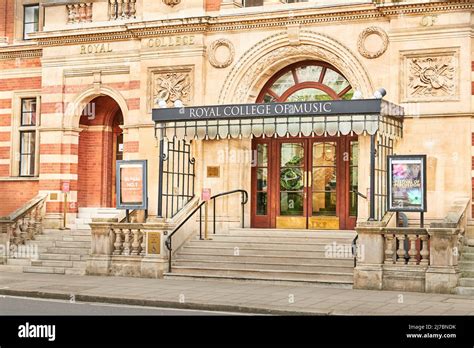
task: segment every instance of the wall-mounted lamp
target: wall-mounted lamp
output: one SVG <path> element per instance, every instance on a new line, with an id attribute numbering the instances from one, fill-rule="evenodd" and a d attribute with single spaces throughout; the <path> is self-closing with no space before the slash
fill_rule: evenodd
<path id="1" fill-rule="evenodd" d="M 373 98 L 374 97 L 376 99 L 382 99 L 387 93 L 385 89 L 384 88 L 380 88 L 378 89 L 374 92 Z"/>

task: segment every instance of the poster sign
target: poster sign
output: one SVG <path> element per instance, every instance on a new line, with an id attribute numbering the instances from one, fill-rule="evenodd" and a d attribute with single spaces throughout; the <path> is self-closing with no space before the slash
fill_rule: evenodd
<path id="1" fill-rule="evenodd" d="M 70 183 L 68 182 L 63 182 L 61 187 L 61 191 L 64 193 L 69 193 L 70 191 Z"/>
<path id="2" fill-rule="evenodd" d="M 201 196 L 201 200 L 204 201 L 209 201 L 211 198 L 211 189 L 209 188 L 203 188 L 202 191 Z"/>
<path id="3" fill-rule="evenodd" d="M 388 157 L 388 167 L 387 171 L 388 183 L 387 187 L 388 211 L 411 212 L 427 212 L 426 199 L 426 155 L 393 155 Z"/>
<path id="4" fill-rule="evenodd" d="M 137 160 L 123 161 L 121 160 L 117 162 L 116 182 L 117 206 L 118 209 L 147 209 L 147 164 L 146 160 Z"/>

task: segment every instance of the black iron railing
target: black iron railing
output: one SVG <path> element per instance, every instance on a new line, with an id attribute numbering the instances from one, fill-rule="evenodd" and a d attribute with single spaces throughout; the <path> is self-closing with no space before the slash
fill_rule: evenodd
<path id="1" fill-rule="evenodd" d="M 199 210 L 199 236 L 202 241 L 202 208 L 206 203 L 206 201 L 203 201 L 184 218 L 184 220 L 176 227 L 174 229 L 167 238 L 165 242 L 165 245 L 169 252 L 169 265 L 168 272 L 172 272 L 172 238 L 176 232 L 180 230 L 183 225 Z M 221 193 L 211 196 L 210 198 L 213 202 L 213 234 L 217 233 L 216 232 L 216 198 L 229 195 L 236 193 L 241 193 L 241 225 L 243 229 L 245 222 L 245 205 L 248 201 L 248 194 L 246 190 L 240 189 L 230 191 Z"/>

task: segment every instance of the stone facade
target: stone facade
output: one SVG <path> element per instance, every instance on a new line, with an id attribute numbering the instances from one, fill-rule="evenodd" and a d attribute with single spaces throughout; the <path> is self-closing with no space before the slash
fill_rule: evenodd
<path id="1" fill-rule="evenodd" d="M 364 4 L 348 0 L 327 8 L 328 1 L 313 1 L 291 4 L 265 0 L 263 6 L 244 8 L 232 1 L 206 0 L 167 1 L 141 0 L 128 2 L 126 7 L 110 7 L 109 1 L 79 2 L 73 6 L 58 1 L 41 4 L 40 11 L 45 17 L 43 30 L 31 35 L 30 41 L 22 39 L 22 7 L 32 1 L 3 1 L 0 5 L 0 194 L 12 198 L 0 207 L 0 215 L 6 215 L 39 193 L 48 194 L 46 224 L 59 226 L 63 183 L 70 182 L 69 213 L 72 220 L 81 206 L 111 206 L 113 192 L 89 186 L 100 197 L 85 198 L 84 185 L 77 184 L 108 158 L 108 169 L 101 170 L 93 182 L 113 183 L 112 155 L 94 148 L 117 145 L 112 138 L 114 130 L 123 132 L 123 159 L 147 159 L 149 168 L 149 217 L 157 216 L 158 166 L 158 144 L 150 112 L 161 98 L 171 107 L 178 99 L 187 106 L 235 103 L 253 103 L 271 76 L 289 64 L 306 60 L 319 60 L 335 66 L 365 98 L 370 98 L 378 87 L 387 89 L 386 99 L 404 106 L 406 111 L 403 138 L 396 141 L 394 152 L 399 154 L 426 153 L 428 158 L 428 221 L 442 220 L 455 197 L 470 196 L 473 190 L 472 159 L 474 99 L 472 17 L 473 4 L 466 0 L 430 2 L 411 4 L 407 1 L 376 1 Z M 192 152 L 196 162 L 196 193 L 203 187 L 211 187 L 215 193 L 239 188 L 251 191 L 250 162 L 222 158 L 230 155 L 251 152 L 251 139 L 224 139 L 193 142 Z M 35 172 L 31 177 L 21 177 L 18 172 L 20 100 L 26 97 L 40 99 L 37 112 L 42 118 L 36 129 Z M 360 136 L 359 191 L 365 194 L 368 190 L 369 136 Z M 238 221 L 239 201 L 227 200 L 218 223 Z M 366 221 L 368 214 L 367 202 L 359 197 L 358 221 Z M 90 121 L 87 113 L 89 102 L 103 109 L 95 110 L 101 118 Z M 205 169 L 210 166 L 219 167 L 220 177 L 207 177 Z M 118 125 L 113 123 L 114 117 L 122 117 Z M 89 164 L 80 164 L 86 157 Z"/>

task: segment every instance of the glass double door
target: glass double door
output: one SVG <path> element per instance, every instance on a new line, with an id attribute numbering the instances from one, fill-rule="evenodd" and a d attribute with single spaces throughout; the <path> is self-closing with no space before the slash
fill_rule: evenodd
<path id="1" fill-rule="evenodd" d="M 353 137 L 323 137 L 313 138 L 254 139 L 254 147 L 255 160 L 252 172 L 252 227 L 267 227 L 305 229 L 354 229 L 357 210 L 357 169 L 358 147 L 357 139 Z"/>

